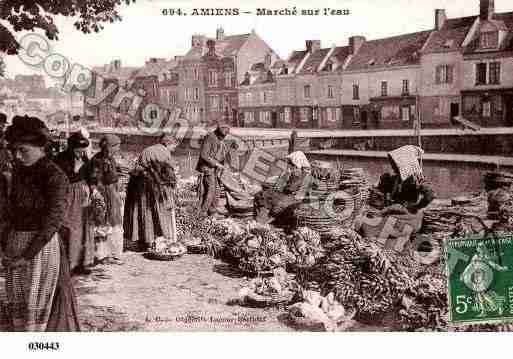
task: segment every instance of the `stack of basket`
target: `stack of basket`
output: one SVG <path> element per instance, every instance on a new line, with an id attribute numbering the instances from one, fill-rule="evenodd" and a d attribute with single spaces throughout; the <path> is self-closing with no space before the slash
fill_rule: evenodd
<path id="1" fill-rule="evenodd" d="M 311 163 L 313 182 L 309 189 L 311 201 L 301 204 L 295 209 L 294 213 L 298 226 L 306 226 L 318 232 L 322 235 L 326 234 L 333 229 L 341 224 L 340 213 L 346 208 L 346 203 L 337 199 L 329 204 L 326 200 L 329 196 L 337 192 L 339 188 L 340 173 L 338 169 L 333 167 L 329 162 L 319 161 L 314 161 Z"/>
<path id="2" fill-rule="evenodd" d="M 355 210 L 358 211 L 364 204 L 368 202 L 370 194 L 370 186 L 368 181 L 362 168 L 351 168 L 343 171 L 341 176 L 340 189 L 345 192 L 353 196 L 355 203 Z"/>
<path id="3" fill-rule="evenodd" d="M 312 176 L 314 180 L 310 189 L 310 193 L 312 197 L 322 200 L 334 193 L 338 191 L 340 183 L 340 171 L 336 168 L 333 167 L 331 163 L 323 161 L 313 161 L 311 165 L 312 171 Z"/>
<path id="4" fill-rule="evenodd" d="M 511 188 L 513 185 L 513 173 L 494 171 L 496 172 L 488 172 L 484 175 L 484 179 L 485 187 L 486 191 L 491 191 L 500 188 Z"/>

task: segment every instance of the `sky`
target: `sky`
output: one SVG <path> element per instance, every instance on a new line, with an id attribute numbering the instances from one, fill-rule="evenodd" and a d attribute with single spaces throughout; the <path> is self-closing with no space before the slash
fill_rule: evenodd
<path id="1" fill-rule="evenodd" d="M 53 52 L 63 55 L 72 63 L 77 63 L 89 68 L 108 63 L 115 59 L 121 59 L 123 66 L 142 66 L 149 57 L 171 58 L 178 55 L 184 55 L 190 47 L 192 34 L 201 34 L 215 38 L 216 28 L 223 26 L 226 35 L 248 33 L 254 30 L 281 58 L 286 59 L 292 51 L 305 49 L 305 40 L 320 40 L 323 47 L 335 45 L 346 45 L 350 36 L 363 34 L 368 40 L 434 28 L 434 10 L 438 8 L 445 9 L 449 18 L 479 14 L 479 0 L 324 0 L 320 1 L 304 0 L 289 1 L 279 0 L 262 0 L 256 1 L 240 0 L 208 1 L 202 0 L 183 1 L 179 0 L 137 0 L 136 4 L 119 7 L 123 21 L 105 25 L 103 32 L 85 35 L 73 28 L 73 19 L 60 17 L 55 19 L 60 31 L 59 40 L 50 42 Z M 279 9 L 299 9 L 350 9 L 350 16 L 285 16 L 256 16 L 256 8 Z M 254 13 L 237 16 L 162 16 L 162 9 L 179 8 L 191 14 L 193 8 L 236 8 Z M 28 67 L 16 56 L 6 56 L 8 74 L 11 78 L 16 74 L 45 74 L 42 70 Z M 511 0 L 495 0 L 496 12 L 513 11 Z M 17 33 L 19 39 L 25 33 Z"/>

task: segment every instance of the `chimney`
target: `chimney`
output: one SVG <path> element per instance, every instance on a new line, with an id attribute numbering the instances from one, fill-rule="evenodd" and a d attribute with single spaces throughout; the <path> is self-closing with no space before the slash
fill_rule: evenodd
<path id="1" fill-rule="evenodd" d="M 224 29 L 221 27 L 219 27 L 216 31 L 216 40 L 218 40 L 219 41 L 224 40 Z"/>
<path id="2" fill-rule="evenodd" d="M 366 40 L 366 38 L 362 36 L 354 36 L 349 38 L 349 45 L 351 50 L 351 54 L 354 56 L 365 42 Z"/>
<path id="3" fill-rule="evenodd" d="M 494 0 L 480 0 L 480 19 L 483 20 L 491 20 L 493 17 L 495 11 Z"/>
<path id="4" fill-rule="evenodd" d="M 447 19 L 445 9 L 436 9 L 435 12 L 435 29 L 436 31 L 440 31 L 444 25 Z"/>
<path id="5" fill-rule="evenodd" d="M 307 52 L 313 53 L 321 49 L 321 41 L 319 40 L 306 40 L 306 48 Z"/>
<path id="6" fill-rule="evenodd" d="M 119 70 L 121 67 L 121 60 L 117 59 L 118 60 L 113 60 L 111 63 L 113 71 L 114 70 Z"/>

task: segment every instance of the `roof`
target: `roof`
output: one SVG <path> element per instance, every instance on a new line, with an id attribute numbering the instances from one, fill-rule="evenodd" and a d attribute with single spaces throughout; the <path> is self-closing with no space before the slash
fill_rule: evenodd
<path id="1" fill-rule="evenodd" d="M 136 77 L 142 77 L 159 76 L 162 72 L 173 68 L 177 66 L 177 61 L 173 60 L 168 61 L 149 62 L 133 75 Z"/>
<path id="2" fill-rule="evenodd" d="M 287 61 L 286 61 L 279 59 L 280 60 L 276 60 L 271 66 L 271 69 L 279 69 L 283 68 L 284 64 L 286 66 L 288 65 Z"/>
<path id="3" fill-rule="evenodd" d="M 399 66 L 414 65 L 421 63 L 419 53 L 432 31 L 423 31 L 414 33 L 381 39 L 368 41 L 365 42 L 351 60 L 346 70 L 350 71 L 359 70 L 365 70 L 375 68 L 387 68 Z"/>
<path id="4" fill-rule="evenodd" d="M 469 17 L 465 17 L 446 20 L 442 28 L 438 31 L 433 31 L 424 49 L 423 53 L 428 53 L 447 52 L 459 50 L 469 31 L 478 16 L 471 16 Z"/>
<path id="5" fill-rule="evenodd" d="M 307 53 L 307 51 L 305 50 L 296 51 L 298 50 L 294 51 L 293 51 L 289 58 L 287 62 L 291 65 L 292 69 L 292 70 L 299 65 L 302 60 Z"/>
<path id="6" fill-rule="evenodd" d="M 307 74 L 316 73 L 319 66 L 327 55 L 331 49 L 332 48 L 324 48 L 316 51 L 311 54 L 306 61 L 301 70 L 299 73 L 302 74 Z"/>
<path id="7" fill-rule="evenodd" d="M 487 21 L 494 25 L 499 30 L 507 32 L 506 38 L 504 40 L 500 45 L 500 48 L 496 51 L 502 51 L 513 50 L 513 12 L 506 13 L 500 13 L 494 14 L 492 20 Z M 479 45 L 479 38 L 477 35 L 468 45 L 465 49 L 465 53 L 473 53 L 478 49 Z"/>
<path id="8" fill-rule="evenodd" d="M 206 42 L 209 40 L 214 40 L 215 42 L 216 53 L 222 57 L 227 57 L 232 56 L 237 54 L 247 41 L 252 34 L 247 34 L 233 35 L 224 37 L 223 40 L 218 40 L 210 38 L 205 38 L 205 44 L 202 48 L 192 47 L 187 53 L 184 58 L 189 59 L 200 58 L 207 53 L 208 49 Z"/>
<path id="9" fill-rule="evenodd" d="M 103 66 L 99 66 L 93 67 L 93 71 L 104 78 L 111 79 L 116 79 L 122 81 L 128 80 L 132 77 L 138 72 L 140 68 L 132 67 L 121 67 L 117 69 L 110 65 L 107 65 L 107 69 Z"/>

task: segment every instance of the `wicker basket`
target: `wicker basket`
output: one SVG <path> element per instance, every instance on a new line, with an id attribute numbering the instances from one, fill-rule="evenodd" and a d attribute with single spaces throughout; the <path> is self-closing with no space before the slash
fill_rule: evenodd
<path id="1" fill-rule="evenodd" d="M 157 252 L 149 251 L 144 254 L 144 255 L 147 259 L 163 261 L 172 261 L 178 259 L 184 255 L 178 255 L 166 254 Z"/>
<path id="2" fill-rule="evenodd" d="M 280 307 L 288 305 L 291 301 L 295 293 L 288 291 L 286 291 L 279 294 L 268 296 L 260 295 L 255 293 L 251 293 L 244 298 L 244 305 L 251 307 L 262 308 L 276 307 Z"/>

